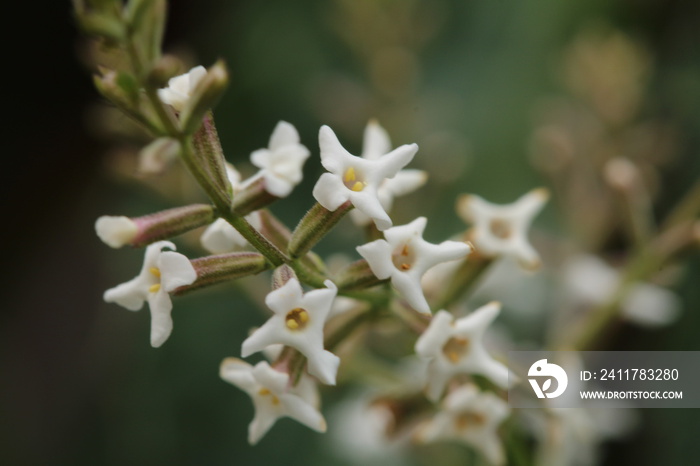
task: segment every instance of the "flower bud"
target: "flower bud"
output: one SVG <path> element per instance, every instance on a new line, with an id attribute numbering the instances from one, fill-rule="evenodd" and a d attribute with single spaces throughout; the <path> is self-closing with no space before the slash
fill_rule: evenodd
<path id="1" fill-rule="evenodd" d="M 302 219 L 294 231 L 288 247 L 288 251 L 291 256 L 296 258 L 303 255 L 307 252 L 330 231 L 345 214 L 350 211 L 353 207 L 350 201 L 346 201 L 335 210 L 331 212 L 318 203 L 313 206 Z"/>
<path id="2" fill-rule="evenodd" d="M 298 279 L 295 273 L 288 265 L 282 265 L 274 270 L 272 280 L 272 289 L 275 290 L 284 286 L 289 280 L 294 279 Z"/>
<path id="3" fill-rule="evenodd" d="M 208 70 L 206 75 L 198 82 L 180 115 L 183 132 L 187 134 L 193 134 L 201 124 L 203 119 L 206 114 L 219 100 L 228 84 L 228 73 L 223 62 L 219 61 Z"/>
<path id="4" fill-rule="evenodd" d="M 198 227 L 212 222 L 215 218 L 213 206 L 201 204 L 187 206 L 171 209 L 145 216 L 131 219 L 123 216 L 101 216 L 96 222 L 95 226 L 97 234 L 102 241 L 113 248 L 119 248 L 125 245 L 142 246 L 164 239 L 173 237 Z"/>
<path id="5" fill-rule="evenodd" d="M 239 278 L 244 276 L 257 274 L 267 269 L 267 262 L 262 254 L 250 252 L 239 252 L 225 254 L 208 256 L 192 260 L 191 263 L 197 273 L 197 278 L 195 282 L 190 285 L 183 286 L 175 290 L 173 294 L 180 295 L 193 290 L 213 285 L 219 283 Z"/>

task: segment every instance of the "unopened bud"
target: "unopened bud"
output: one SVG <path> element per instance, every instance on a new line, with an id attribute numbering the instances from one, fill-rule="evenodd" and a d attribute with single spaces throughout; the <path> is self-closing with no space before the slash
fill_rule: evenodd
<path id="1" fill-rule="evenodd" d="M 168 165 L 178 156 L 180 149 L 180 145 L 178 141 L 171 138 L 163 137 L 157 139 L 142 149 L 139 155 L 139 172 L 146 174 L 158 174 L 163 172 Z"/>
<path id="2" fill-rule="evenodd" d="M 297 278 L 295 273 L 290 267 L 286 265 L 282 265 L 274 270 L 272 278 L 272 288 L 276 289 L 280 288 L 286 284 L 289 280 Z"/>
<path id="3" fill-rule="evenodd" d="M 101 216 L 96 222 L 95 226 L 98 237 L 105 243 L 114 248 L 119 248 L 125 245 L 142 246 L 152 243 L 156 241 L 173 237 L 212 222 L 215 218 L 213 206 L 202 204 L 196 204 L 188 206 L 171 209 L 145 216 L 131 219 L 123 216 Z"/>
<path id="4" fill-rule="evenodd" d="M 288 249 L 289 254 L 294 258 L 300 257 L 305 254 L 333 228 L 347 212 L 349 212 L 353 207 L 349 200 L 333 211 L 329 211 L 318 203 L 313 206 L 301 220 L 292 235 Z"/>
<path id="5" fill-rule="evenodd" d="M 139 90 L 135 80 L 132 76 L 124 72 L 117 72 L 112 70 L 102 69 L 100 75 L 93 75 L 93 81 L 95 86 L 102 96 L 120 106 L 132 107 L 138 98 Z"/>
<path id="6" fill-rule="evenodd" d="M 204 117 L 209 110 L 216 104 L 223 94 L 228 84 L 228 73 L 223 61 L 219 61 L 207 70 L 207 74 L 198 82 L 181 113 L 182 130 L 187 134 L 193 134 L 201 124 Z"/>
<path id="7" fill-rule="evenodd" d="M 194 283 L 176 289 L 173 294 L 180 295 L 193 290 L 236 279 L 245 276 L 257 274 L 267 269 L 268 265 L 266 260 L 262 254 L 250 252 L 238 252 L 225 254 L 209 256 L 192 260 L 191 263 L 197 273 L 197 278 Z"/>

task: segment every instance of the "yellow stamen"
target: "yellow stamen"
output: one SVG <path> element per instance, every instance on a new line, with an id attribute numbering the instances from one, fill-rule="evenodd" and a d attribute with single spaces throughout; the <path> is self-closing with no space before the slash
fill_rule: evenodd
<path id="1" fill-rule="evenodd" d="M 288 329 L 292 330 L 303 329 L 306 325 L 310 318 L 309 314 L 305 309 L 301 308 L 295 308 L 288 312 L 285 318 L 285 323 Z"/>
<path id="2" fill-rule="evenodd" d="M 356 176 L 354 167 L 349 167 L 346 171 L 344 175 L 344 181 L 346 184 L 352 182 L 356 180 Z"/>
<path id="3" fill-rule="evenodd" d="M 158 292 L 160 290 L 161 286 L 160 284 L 154 284 L 149 287 L 149 292 L 154 293 Z"/>
<path id="4" fill-rule="evenodd" d="M 411 267 L 411 265 L 407 263 L 403 263 L 402 265 L 401 263 L 400 269 L 405 271 L 410 269 Z"/>
<path id="5" fill-rule="evenodd" d="M 351 189 L 352 191 L 359 192 L 363 190 L 365 186 L 365 184 L 361 182 L 358 181 L 354 183 Z"/>
<path id="6" fill-rule="evenodd" d="M 161 277 L 161 273 L 159 269 L 155 267 L 151 267 L 149 270 L 152 275 L 159 278 Z"/>
<path id="7" fill-rule="evenodd" d="M 409 252 L 408 244 L 405 244 L 401 252 L 401 255 L 406 256 L 408 256 Z"/>
<path id="8" fill-rule="evenodd" d="M 291 319 L 289 320 L 287 320 L 286 323 L 287 327 L 292 330 L 295 330 L 299 328 L 299 325 L 295 320 Z"/>
<path id="9" fill-rule="evenodd" d="M 458 363 L 463 356 L 465 356 L 469 349 L 470 344 L 469 340 L 464 338 L 452 337 L 444 345 L 442 350 L 447 359 L 454 364 Z"/>
<path id="10" fill-rule="evenodd" d="M 265 388 L 261 388 L 258 393 L 260 394 L 258 395 L 264 396 L 269 395 L 271 393 L 269 389 Z"/>
<path id="11" fill-rule="evenodd" d="M 273 405 L 279 405 L 280 401 L 277 397 L 273 395 L 273 396 L 271 400 Z"/>

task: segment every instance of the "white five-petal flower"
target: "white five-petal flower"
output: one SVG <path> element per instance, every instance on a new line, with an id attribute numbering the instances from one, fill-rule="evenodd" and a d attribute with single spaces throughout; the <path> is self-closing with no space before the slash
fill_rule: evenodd
<path id="1" fill-rule="evenodd" d="M 480 392 L 476 386 L 469 384 L 452 391 L 445 399 L 443 409 L 437 413 L 435 417 L 419 428 L 416 439 L 423 442 L 431 442 L 439 440 L 456 440 L 466 443 L 482 454 L 492 465 L 501 465 L 505 463 L 505 457 L 501 441 L 498 434 L 497 429 L 510 413 L 507 403 L 493 394 Z"/>
<path id="2" fill-rule="evenodd" d="M 258 363 L 255 367 L 237 358 L 226 358 L 220 366 L 220 375 L 222 379 L 236 386 L 247 393 L 252 399 L 255 409 L 255 416 L 249 427 L 248 442 L 255 445 L 281 417 L 290 417 L 318 432 L 325 432 L 327 426 L 324 418 L 318 408 L 318 395 L 315 387 L 311 381 L 300 382 L 296 387 L 290 387 L 289 374 L 275 370 L 265 361 Z"/>
<path id="3" fill-rule="evenodd" d="M 402 169 L 392 178 L 385 179 L 379 186 L 377 190 L 377 196 L 386 213 L 390 211 L 393 205 L 394 198 L 409 194 L 422 186 L 427 180 L 427 174 L 424 170 L 412 169 Z M 391 143 L 387 132 L 375 120 L 371 120 L 367 125 L 364 132 L 362 158 L 369 160 L 377 160 L 383 155 L 391 151 Z M 354 223 L 359 226 L 366 226 L 372 219 L 359 210 L 355 209 L 349 213 Z"/>
<path id="4" fill-rule="evenodd" d="M 523 267 L 533 269 L 538 267 L 540 263 L 539 255 L 530 244 L 527 238 L 528 229 L 534 217 L 542 208 L 550 195 L 544 187 L 530 191 L 512 204 L 502 205 L 493 204 L 476 195 L 464 195 L 458 201 L 457 210 L 459 215 L 466 221 L 474 225 L 470 238 L 478 252 L 485 256 L 509 255 L 515 257 Z"/>
<path id="5" fill-rule="evenodd" d="M 325 173 L 320 177 L 313 190 L 313 196 L 324 208 L 333 211 L 349 200 L 354 207 L 372 219 L 379 230 L 385 230 L 393 225 L 378 196 L 378 190 L 385 179 L 393 177 L 412 160 L 418 149 L 416 144 L 404 145 L 373 160 L 354 156 L 344 149 L 333 131 L 327 126 L 322 126 L 319 133 L 319 142 L 322 165 L 331 173 Z"/>
<path id="6" fill-rule="evenodd" d="M 146 248 L 144 264 L 139 275 L 133 279 L 108 290 L 104 294 L 104 301 L 109 302 L 114 302 L 130 310 L 135 311 L 141 309 L 145 301 L 148 301 L 151 314 L 151 346 L 160 347 L 167 339 L 172 331 L 173 325 L 171 316 L 172 304 L 169 293 L 181 286 L 192 284 L 197 278 L 196 271 L 186 256 L 172 251 L 161 251 L 165 247 L 175 250 L 175 245 L 168 241 L 160 241 L 150 245 Z"/>
<path id="7" fill-rule="evenodd" d="M 340 360 L 336 355 L 323 349 L 323 329 L 337 292 L 337 287 L 329 280 L 325 280 L 326 289 L 319 289 L 304 293 L 298 280 L 293 278 L 284 285 L 268 294 L 265 303 L 275 313 L 264 325 L 255 331 L 242 344 L 242 356 L 246 357 L 271 345 L 280 343 L 297 349 L 308 359 L 308 372 L 326 384 L 334 385 Z"/>
<path id="8" fill-rule="evenodd" d="M 207 70 L 202 66 L 198 66 L 193 68 L 186 73 L 172 78 L 168 82 L 168 87 L 158 90 L 158 95 L 162 102 L 171 106 L 178 111 L 182 111 L 186 105 L 193 91 L 201 79 L 207 74 Z"/>
<path id="9" fill-rule="evenodd" d="M 470 246 L 462 242 L 446 241 L 438 245 L 426 242 L 422 237 L 427 221 L 425 217 L 420 217 L 405 225 L 393 227 L 383 232 L 386 240 L 377 240 L 356 248 L 360 255 L 366 259 L 373 273 L 380 279 L 390 279 L 393 286 L 415 310 L 430 315 L 430 308 L 423 293 L 421 286 L 421 278 L 428 269 L 440 263 L 465 257 L 471 250 Z"/>
<path id="10" fill-rule="evenodd" d="M 284 121 L 280 121 L 275 128 L 269 140 L 268 148 L 256 150 L 251 155 L 251 162 L 261 170 L 255 178 L 262 177 L 265 181 L 265 190 L 269 193 L 280 198 L 288 196 L 294 187 L 301 182 L 303 176 L 302 168 L 310 153 L 308 149 L 300 143 L 300 139 L 297 131 L 293 125 Z"/>
<path id="11" fill-rule="evenodd" d="M 215 221 L 205 230 L 200 239 L 203 247 L 210 252 L 214 254 L 218 254 L 240 250 L 246 247 L 248 243 L 246 239 L 231 225 L 225 220 L 220 218 Z M 226 164 L 227 176 L 231 184 L 234 195 L 246 186 L 248 181 L 242 183 L 240 173 L 230 164 Z M 259 211 L 255 211 L 244 217 L 257 231 L 262 227 L 262 223 Z"/>
<path id="12" fill-rule="evenodd" d="M 451 377 L 460 374 L 477 374 L 485 376 L 499 386 L 505 388 L 509 386 L 508 370 L 506 366 L 492 358 L 484 347 L 482 339 L 487 328 L 497 316 L 500 311 L 500 303 L 492 302 L 478 309 L 472 313 L 455 321 L 451 313 L 441 310 L 433 317 L 429 326 L 416 342 L 415 350 L 418 355 L 429 360 L 428 368 L 427 393 L 429 399 L 438 401 Z"/>
<path id="13" fill-rule="evenodd" d="M 617 271 L 598 257 L 591 255 L 581 255 L 570 259 L 564 266 L 562 276 L 566 286 L 569 291 L 567 296 L 575 304 L 601 305 L 609 301 L 622 279 Z M 670 324 L 679 318 L 681 310 L 681 304 L 679 298 L 669 290 L 650 283 L 632 283 L 629 288 L 620 305 L 623 317 L 636 324 L 649 327 L 656 327 Z"/>

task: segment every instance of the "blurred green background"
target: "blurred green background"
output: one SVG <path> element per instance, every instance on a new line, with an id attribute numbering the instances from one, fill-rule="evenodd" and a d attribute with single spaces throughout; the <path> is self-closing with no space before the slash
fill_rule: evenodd
<path id="1" fill-rule="evenodd" d="M 141 215 L 175 205 L 190 194 L 153 186 L 175 182 L 170 178 L 150 180 L 145 185 L 127 175 L 133 168 L 133 147 L 115 147 L 115 134 L 100 124 L 99 98 L 80 59 L 84 52 L 66 2 L 29 2 L 16 14 L 31 17 L 31 43 L 16 37 L 7 42 L 6 75 L 13 81 L 5 99 L 9 147 L 4 154 L 3 294 L 6 298 L 0 319 L 0 465 L 355 464 L 339 456 L 330 435 L 320 436 L 288 420 L 281 421 L 255 449 L 246 445 L 246 429 L 254 411 L 246 395 L 217 378 L 221 358 L 237 355 L 249 328 L 262 322 L 257 305 L 232 285 L 178 299 L 174 310 L 175 331 L 161 350 L 149 348 L 149 312 L 131 313 L 101 301 L 102 291 L 135 275 L 143 259 L 140 250 L 110 250 L 94 236 L 93 221 L 101 214 Z M 664 169 L 658 216 L 662 215 L 700 174 L 700 2 L 669 0 L 589 1 L 400 0 L 198 1 L 172 1 L 165 49 L 190 57 L 193 64 L 209 65 L 221 56 L 231 70 L 231 87 L 214 113 L 228 160 L 244 168 L 249 152 L 266 145 L 273 126 L 281 119 L 294 123 L 312 154 L 305 168 L 305 182 L 272 209 L 291 226 L 312 205 L 311 189 L 320 172 L 316 139 L 319 125 L 330 124 L 350 152 L 359 153 L 363 127 L 374 116 L 387 128 L 395 145 L 417 142 L 421 148 L 412 166 L 430 171 L 429 187 L 396 203 L 395 225 L 429 213 L 428 240 L 438 241 L 465 228 L 454 212 L 454 197 L 461 192 L 476 192 L 495 202 L 509 202 L 532 187 L 547 183 L 531 166 L 529 154 L 537 107 L 547 96 L 566 95 L 560 68 L 566 47 L 583 29 L 600 26 L 622 31 L 645 48 L 654 60 L 641 115 L 658 117 L 674 127 L 680 141 L 675 160 Z M 698 410 L 645 410 L 640 428 L 632 438 L 604 445 L 604 465 L 693 465 L 700 459 L 694 437 L 700 426 Z M 664 331 L 622 330 L 615 346 L 628 350 L 699 350 L 700 264 L 696 254 L 677 289 L 685 302 L 682 320 Z M 451 464 L 460 454 L 430 448 L 419 450 L 406 464 Z M 357 240 L 349 227 L 320 244 L 319 252 L 352 252 Z M 550 205 L 536 223 L 554 235 L 565 231 L 560 211 Z M 350 389 L 323 390 L 325 413 Z M 193 242 L 180 248 L 191 257 L 204 254 Z"/>

